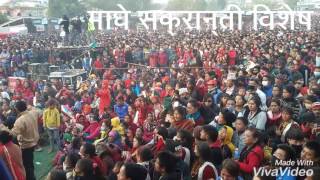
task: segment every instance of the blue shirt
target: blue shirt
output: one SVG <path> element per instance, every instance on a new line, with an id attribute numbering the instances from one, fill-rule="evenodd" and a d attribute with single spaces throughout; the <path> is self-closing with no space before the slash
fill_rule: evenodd
<path id="1" fill-rule="evenodd" d="M 114 105 L 114 111 L 120 119 L 121 120 L 125 119 L 124 118 L 128 113 L 128 109 L 129 105 L 125 103 L 122 105 Z"/>

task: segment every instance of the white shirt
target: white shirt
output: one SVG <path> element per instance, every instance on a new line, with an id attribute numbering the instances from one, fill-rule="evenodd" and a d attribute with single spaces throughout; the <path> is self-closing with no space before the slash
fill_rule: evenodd
<path id="1" fill-rule="evenodd" d="M 258 95 L 261 101 L 261 108 L 262 110 L 266 110 L 267 107 L 266 104 L 267 99 L 265 93 L 259 89 L 257 89 L 256 92 Z"/>

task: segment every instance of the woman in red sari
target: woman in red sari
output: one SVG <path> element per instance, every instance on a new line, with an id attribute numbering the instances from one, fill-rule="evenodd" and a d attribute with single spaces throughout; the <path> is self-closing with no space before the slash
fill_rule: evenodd
<path id="1" fill-rule="evenodd" d="M 26 178 L 25 170 L 23 165 L 22 154 L 21 150 L 18 145 L 17 145 L 12 142 L 12 138 L 13 138 L 8 131 L 2 130 L 0 132 L 0 156 L 5 162 L 8 168 L 9 169 L 14 180 L 25 180 Z"/>

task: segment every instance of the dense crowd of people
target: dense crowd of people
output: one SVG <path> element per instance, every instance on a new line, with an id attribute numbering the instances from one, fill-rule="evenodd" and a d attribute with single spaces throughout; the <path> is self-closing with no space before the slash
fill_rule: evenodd
<path id="1" fill-rule="evenodd" d="M 57 35 L 21 36 L 7 38 L 0 43 L 1 108 L 0 113 L 1 124 L 0 137 L 0 179 L 34 180 L 33 151 L 41 150 L 39 139 L 47 139 L 50 146 L 48 153 L 56 153 L 53 163 L 53 169 L 47 176 L 48 180 L 78 179 L 139 180 L 164 180 L 191 179 L 204 180 L 217 179 L 226 180 L 245 179 L 319 179 L 320 147 L 320 88 L 320 34 L 316 31 L 294 31 L 272 30 L 274 31 L 242 32 L 178 32 L 173 36 L 163 32 L 150 32 L 116 31 L 96 34 L 96 41 L 100 47 L 89 49 L 73 67 L 87 70 L 88 78 L 76 89 L 71 89 L 59 79 L 49 81 L 29 78 L 27 65 L 32 62 L 50 62 L 54 64 L 69 64 L 66 51 L 54 54 L 42 53 L 58 46 L 59 39 Z M 313 171 L 311 175 L 292 175 L 291 170 L 272 176 L 257 172 L 262 168 L 269 170 L 289 167 Z M 25 77 L 12 89 L 6 80 L 8 76 Z M 297 162 L 299 159 L 308 163 L 304 164 L 278 163 L 281 162 Z"/>

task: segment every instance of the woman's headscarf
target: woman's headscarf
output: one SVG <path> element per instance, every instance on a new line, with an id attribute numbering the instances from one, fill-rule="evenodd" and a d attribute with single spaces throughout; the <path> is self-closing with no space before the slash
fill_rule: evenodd
<path id="1" fill-rule="evenodd" d="M 113 137 L 114 141 L 113 139 L 113 142 L 108 142 L 114 144 L 121 148 L 122 146 L 121 139 L 121 135 L 117 132 L 119 131 L 113 130 L 111 130 L 108 134 L 109 137 Z"/>
<path id="2" fill-rule="evenodd" d="M 116 117 L 111 119 L 111 124 L 113 128 L 111 129 L 117 131 L 120 135 L 124 135 L 125 132 L 124 129 L 121 124 L 120 121 L 119 117 Z"/>
<path id="3" fill-rule="evenodd" d="M 226 136 L 223 142 L 223 144 L 227 145 L 232 153 L 234 152 L 235 148 L 234 144 L 232 142 L 233 133 L 233 129 L 232 128 L 228 126 L 224 126 L 224 127 L 226 130 Z"/>

